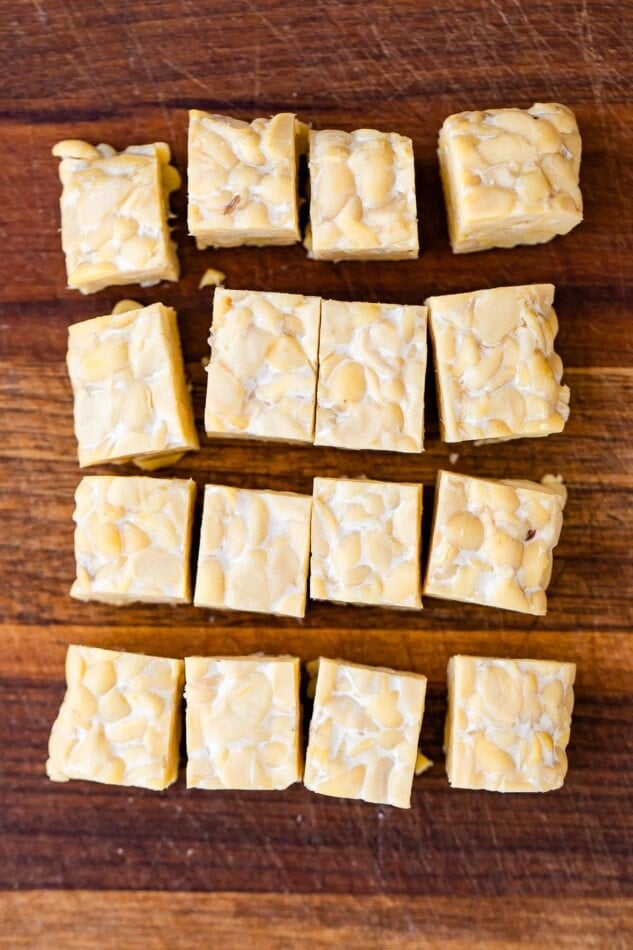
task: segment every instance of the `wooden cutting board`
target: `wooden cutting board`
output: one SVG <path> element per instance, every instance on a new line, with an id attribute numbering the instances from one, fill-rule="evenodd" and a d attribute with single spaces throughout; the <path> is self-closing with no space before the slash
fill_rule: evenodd
<path id="1" fill-rule="evenodd" d="M 633 35 L 630 4 L 607 2 L 383 2 L 379 0 L 163 2 L 80 3 L 67 0 L 13 3 L 1 2 L 2 250 L 0 257 L 1 516 L 0 547 L 0 943 L 4 946 L 96 947 L 259 946 L 442 947 L 534 946 L 625 947 L 633 945 L 632 829 L 633 697 L 631 532 L 633 527 L 633 337 L 631 308 L 633 232 Z M 419 303 L 429 294 L 532 281 L 554 281 L 560 322 L 559 346 L 572 394 L 572 418 L 563 436 L 457 450 L 439 442 L 434 390 L 429 389 L 427 451 L 420 457 L 208 440 L 172 472 L 198 481 L 309 492 L 315 473 L 423 481 L 426 540 L 437 468 L 486 476 L 539 478 L 548 471 L 564 475 L 570 495 L 550 590 L 550 611 L 544 619 L 429 600 L 420 615 L 312 603 L 304 623 L 255 616 L 144 606 L 117 609 L 71 601 L 73 491 L 79 479 L 64 358 L 67 324 L 107 312 L 124 295 L 177 307 L 201 432 L 211 292 L 196 289 L 206 266 L 225 270 L 229 287 L 302 292 L 336 298 Z M 415 786 L 411 811 L 315 797 L 298 785 L 282 794 L 187 793 L 182 780 L 166 793 L 48 782 L 44 774 L 48 732 L 62 697 L 64 649 L 75 642 L 160 654 L 290 652 L 307 659 L 321 654 L 424 672 L 430 679 L 422 746 L 436 764 Z M 57 164 L 49 149 L 61 137 L 116 145 L 166 139 L 181 170 L 185 170 L 187 109 L 192 106 L 247 118 L 290 108 L 317 127 L 375 127 L 412 136 L 416 153 L 422 251 L 419 261 L 379 264 L 310 262 L 301 247 L 197 252 L 186 233 L 184 195 L 175 200 L 183 280 L 148 290 L 109 290 L 88 298 L 67 290 L 59 241 Z M 545 246 L 454 257 L 449 250 L 435 155 L 436 132 L 449 112 L 531 102 L 556 99 L 576 109 L 584 142 L 582 176 L 587 218 L 574 232 Z M 567 659 L 578 663 L 577 702 L 565 789 L 542 797 L 450 791 L 444 774 L 441 748 L 447 658 L 457 652 Z"/>

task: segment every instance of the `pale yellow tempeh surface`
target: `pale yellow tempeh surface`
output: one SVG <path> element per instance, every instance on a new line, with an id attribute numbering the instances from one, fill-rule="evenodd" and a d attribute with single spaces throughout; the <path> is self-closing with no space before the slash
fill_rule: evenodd
<path id="1" fill-rule="evenodd" d="M 164 142 L 131 147 L 118 153 L 108 145 L 92 146 L 85 142 L 65 141 L 54 146 L 53 154 L 61 158 L 59 173 L 63 188 L 60 201 L 62 246 L 66 257 L 68 286 L 84 293 L 92 293 L 113 285 L 138 284 L 149 286 L 163 280 L 178 280 L 179 268 L 175 243 L 171 239 L 168 225 L 170 192 L 180 187 L 180 175 L 170 163 L 170 149 Z"/>
<path id="2" fill-rule="evenodd" d="M 567 769 L 566 749 L 569 739 L 574 698 L 573 687 L 576 670 L 575 664 L 546 660 L 508 659 L 454 656 L 448 662 L 448 711 L 446 723 L 446 769 L 452 787 L 509 792 L 544 792 L 558 788 L 563 784 Z"/>
<path id="3" fill-rule="evenodd" d="M 108 784 L 156 789 L 164 789 L 177 780 L 180 730 L 180 710 L 184 677 L 184 664 L 182 660 L 139 655 L 71 644 L 67 650 L 66 665 L 67 690 L 51 732 L 46 772 L 52 780 L 84 779 Z"/>
<path id="4" fill-rule="evenodd" d="M 186 381 L 176 315 L 173 309 L 158 303 L 144 308 L 132 309 L 74 324 L 69 327 L 67 364 L 74 395 L 74 420 L 80 466 L 131 460 L 168 464 L 185 451 L 199 449 L 191 400 Z"/>
<path id="5" fill-rule="evenodd" d="M 450 240 L 455 253 L 544 242 L 559 234 L 566 234 L 582 220 L 583 203 L 579 185 L 581 141 L 575 117 L 571 109 L 556 103 L 535 103 L 528 111 L 514 108 L 464 112 L 447 117 L 440 132 L 438 154 L 447 210 Z"/>
<path id="6" fill-rule="evenodd" d="M 423 591 L 425 595 L 503 608 L 536 615 L 545 615 L 547 606 L 546 591 L 551 576 L 553 550 L 558 541 L 562 525 L 562 499 L 557 491 L 530 481 L 495 481 L 440 471 L 438 475 L 433 530 Z"/>
<path id="7" fill-rule="evenodd" d="M 185 659 L 186 681 L 187 786 L 191 788 L 214 789 L 284 789 L 302 778 L 303 755 L 300 730 L 301 712 L 299 698 L 300 664 L 295 657 L 189 657 Z"/>
<path id="8" fill-rule="evenodd" d="M 418 741 L 423 717 L 427 679 L 421 675 L 359 665 L 342 661 L 320 658 L 313 715 L 310 725 L 304 780 L 306 787 L 317 793 L 338 797 L 352 798 L 404 808 L 410 807 L 410 796 L 418 752 Z"/>
<path id="9" fill-rule="evenodd" d="M 71 589 L 71 596 L 81 600 L 95 600 L 118 605 L 138 602 L 179 604 L 191 602 L 191 594 L 189 561 L 195 490 L 194 480 L 153 478 L 145 476 L 85 476 L 75 492 L 75 553 L 77 577 Z"/>

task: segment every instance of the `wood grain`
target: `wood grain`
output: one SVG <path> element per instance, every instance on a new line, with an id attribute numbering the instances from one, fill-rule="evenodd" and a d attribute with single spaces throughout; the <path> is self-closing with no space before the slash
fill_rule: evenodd
<path id="1" fill-rule="evenodd" d="M 608 0 L 516 2 L 376 0 L 167 2 L 163 0 L 80 4 L 68 0 L 0 1 L 0 120 L 3 131 L 0 313 L 0 945 L 53 947 L 184 946 L 203 938 L 226 947 L 338 946 L 363 947 L 629 947 L 633 941 L 632 833 L 633 829 L 633 571 L 633 333 L 630 326 L 633 277 L 633 89 L 633 26 L 630 7 Z M 313 603 L 304 622 L 149 606 L 121 609 L 75 603 L 66 595 L 73 576 L 71 500 L 78 479 L 65 358 L 67 324 L 106 312 L 124 295 L 177 307 L 200 432 L 211 295 L 196 285 L 208 265 L 227 272 L 229 286 L 417 304 L 429 294 L 532 281 L 555 282 L 562 354 L 572 395 L 572 418 L 563 436 L 460 450 L 454 470 L 494 477 L 564 475 L 571 494 L 557 551 L 547 617 L 539 619 L 428 600 L 421 615 Z M 73 641 L 171 655 L 287 650 L 308 659 L 321 653 L 426 672 L 430 682 L 422 744 L 436 765 L 416 783 L 411 812 L 319 798 L 296 786 L 284 794 L 187 793 L 182 780 L 167 793 L 48 782 L 43 772 L 48 732 L 63 692 L 63 656 Z M 245 117 L 291 108 L 318 127 L 377 126 L 414 138 L 422 250 L 419 261 L 377 264 L 309 262 L 300 247 L 197 252 L 186 234 L 184 194 L 175 198 L 182 281 L 148 290 L 108 291 L 86 298 L 66 290 L 59 243 L 57 163 L 49 149 L 58 138 L 83 137 L 116 145 L 166 139 L 182 171 L 186 165 L 186 110 L 193 106 Z M 582 183 L 587 219 L 574 232 L 545 246 L 454 257 L 449 250 L 435 155 L 436 130 L 451 111 L 553 100 L 575 108 L 583 137 Z M 501 796 L 448 790 L 441 755 L 446 659 L 458 652 L 563 658 L 578 663 L 577 701 L 566 787 L 548 796 Z M 436 470 L 450 465 L 450 448 L 439 441 L 433 382 L 429 373 L 427 451 L 420 457 L 208 440 L 172 471 L 205 482 L 309 491 L 313 474 L 416 480 L 425 483 L 424 534 L 428 539 Z"/>

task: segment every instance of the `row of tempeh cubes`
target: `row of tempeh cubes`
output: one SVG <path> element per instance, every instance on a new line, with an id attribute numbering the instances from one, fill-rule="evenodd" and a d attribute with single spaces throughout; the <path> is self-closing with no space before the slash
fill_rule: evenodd
<path id="1" fill-rule="evenodd" d="M 433 527 L 423 592 L 421 582 L 422 485 L 356 479 L 314 478 L 313 496 L 212 485 L 205 486 L 194 604 L 203 608 L 243 610 L 303 618 L 310 574 L 310 595 L 314 600 L 415 609 L 422 608 L 421 593 L 450 600 L 504 608 L 536 615 L 546 614 L 546 590 L 551 576 L 553 550 L 559 539 L 564 501 L 556 485 L 481 479 L 440 470 L 438 476 Z M 78 599 L 120 604 L 143 602 L 183 604 L 191 602 L 190 555 L 195 489 L 193 480 L 151 478 L 146 476 L 87 476 L 78 485 L 74 518 L 77 576 L 70 593 Z"/>
<path id="2" fill-rule="evenodd" d="M 553 305 L 554 286 L 538 284 L 427 298 L 424 306 L 345 302 L 291 294 L 215 289 L 204 428 L 209 436 L 286 440 L 341 448 L 421 452 L 423 448 L 427 309 L 432 336 L 443 439 L 450 441 L 544 436 L 562 430 L 569 415 L 569 388 L 562 384 L 563 363 L 553 347 L 558 325 Z M 191 401 L 186 385 L 175 312 L 159 303 L 74 324 L 69 328 L 68 367 L 74 394 L 74 419 L 81 466 L 131 460 L 155 468 L 173 461 L 175 454 L 199 448 Z"/>
<path id="3" fill-rule="evenodd" d="M 430 764 L 418 751 L 427 681 L 425 676 L 322 658 L 318 662 L 313 710 L 304 765 L 300 693 L 300 660 L 291 656 L 187 657 L 184 661 L 124 653 L 82 646 L 69 646 L 66 661 L 67 692 L 51 732 L 47 773 L 52 780 L 82 779 L 117 785 L 164 789 L 177 780 L 183 685 L 186 704 L 187 788 L 281 790 L 302 779 L 308 789 L 321 794 L 409 808 L 413 777 Z M 574 664 L 548 660 L 506 659 L 454 656 L 448 663 L 448 708 L 445 737 L 446 767 L 451 787 L 509 792 L 543 792 L 559 788 L 565 779 L 573 702 Z"/>
<path id="4" fill-rule="evenodd" d="M 324 260 L 416 258 L 419 251 L 413 146 L 408 137 L 369 129 L 311 131 L 290 112 L 248 122 L 192 110 L 189 125 L 188 184 L 188 225 L 199 246 L 288 245 L 300 240 L 298 183 L 299 155 L 308 151 L 310 220 L 304 240 L 311 257 Z M 438 153 L 452 247 L 455 252 L 538 243 L 569 231 L 582 220 L 582 198 L 579 186 L 581 141 L 573 111 L 562 105 L 537 103 L 527 110 L 513 108 L 466 112 L 450 116 L 440 130 Z M 62 234 L 69 286 L 90 294 L 110 285 L 178 280 L 179 266 L 168 224 L 170 192 L 180 187 L 180 176 L 171 163 L 170 149 L 164 142 L 130 147 L 119 153 L 107 145 L 94 146 L 82 141 L 69 140 L 58 143 L 52 151 L 60 158 Z"/>

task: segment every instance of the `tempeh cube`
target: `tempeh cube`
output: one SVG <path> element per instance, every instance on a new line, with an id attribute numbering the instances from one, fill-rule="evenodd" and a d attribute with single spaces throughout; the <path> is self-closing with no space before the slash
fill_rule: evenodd
<path id="1" fill-rule="evenodd" d="M 291 294 L 217 289 L 214 294 L 213 321 L 210 338 L 211 356 L 207 369 L 208 375 L 204 430 L 211 436 L 257 438 L 286 441 L 309 442 L 313 441 L 317 377 L 317 359 L 321 298 Z"/>
<path id="2" fill-rule="evenodd" d="M 322 304 L 315 444 L 352 449 L 370 449 L 420 453 L 423 449 L 424 389 L 426 365 L 426 307 L 324 300 Z"/>
<path id="3" fill-rule="evenodd" d="M 189 201 L 188 221 L 190 234 L 196 238 L 197 246 L 235 247 L 241 245 L 288 245 L 299 241 L 297 182 L 298 152 L 303 129 L 293 114 L 283 113 L 267 118 L 258 118 L 249 123 L 226 116 L 209 114 L 198 110 L 191 110 L 189 125 L 189 160 L 188 167 Z"/>
<path id="4" fill-rule="evenodd" d="M 190 395 L 187 387 L 175 310 L 158 304 L 83 321 L 69 327 L 67 363 L 74 395 L 74 420 L 80 467 L 108 462 L 164 460 L 164 456 L 199 449 Z"/>
<path id="5" fill-rule="evenodd" d="M 447 210 L 450 240 L 454 253 L 545 242 L 557 235 L 566 234 L 582 220 L 582 197 L 579 186 L 581 140 L 574 114 L 568 107 L 555 103 L 537 103 L 527 110 L 511 108 L 464 112 L 447 117 L 440 132 L 438 154 Z"/>
<path id="6" fill-rule="evenodd" d="M 133 654 L 71 644 L 66 655 L 66 693 L 50 735 L 46 773 L 53 782 L 80 779 L 110 784 L 163 790 L 175 782 L 178 775 L 180 720 L 184 667 L 183 660 Z"/>
<path id="7" fill-rule="evenodd" d="M 448 710 L 446 724 L 446 770 L 451 787 L 506 792 L 545 792 L 562 787 L 567 771 L 566 749 L 569 739 L 574 698 L 573 687 L 576 670 L 575 664 L 545 660 L 484 658 L 468 656 L 454 656 L 448 662 Z"/>
<path id="8" fill-rule="evenodd" d="M 361 480 L 314 478 L 311 544 L 310 595 L 313 599 L 365 605 L 377 605 L 421 609 L 420 580 L 422 485 Z"/>
<path id="9" fill-rule="evenodd" d="M 175 243 L 171 239 L 168 224 L 170 192 L 180 187 L 180 175 L 170 163 L 170 149 L 165 143 L 131 146 L 119 153 L 107 145 L 93 146 L 83 141 L 62 141 L 53 148 L 53 154 L 61 158 L 59 173 L 63 188 L 61 198 L 61 238 L 66 260 L 68 286 L 84 293 L 93 293 L 111 285 L 140 284 L 149 286 L 163 280 L 176 281 L 180 275 Z"/>
<path id="10" fill-rule="evenodd" d="M 563 501 L 558 491 L 533 482 L 499 481 L 476 478 L 440 470 L 438 474 L 433 527 L 426 575 L 423 591 L 425 595 L 507 609 L 535 615 L 545 615 L 547 607 L 546 590 L 551 577 L 553 553 L 561 532 Z"/>
<path id="11" fill-rule="evenodd" d="M 411 139 L 396 133 L 385 133 L 368 129 L 362 129 L 349 133 L 337 130 L 309 131 L 310 209 L 310 227 L 305 242 L 311 257 L 323 260 L 356 259 L 360 260 L 379 259 L 399 260 L 417 258 L 419 249 L 418 238 L 413 147 Z"/>
<path id="12" fill-rule="evenodd" d="M 247 490 L 208 484 L 205 488 L 203 514 L 194 605 L 202 607 L 238 610 L 302 617 L 305 613 L 309 551 L 311 497 L 287 492 Z"/>
<path id="13" fill-rule="evenodd" d="M 193 480 L 155 478 L 144 476 L 85 476 L 75 492 L 75 551 L 77 577 L 71 589 L 71 596 L 84 601 L 94 600 L 117 605 L 139 602 L 180 604 L 191 602 L 190 568 L 189 563 L 195 491 Z"/>
<path id="14" fill-rule="evenodd" d="M 313 714 L 310 726 L 304 780 L 307 788 L 320 794 L 409 808 L 427 685 L 426 676 L 322 658 L 319 663 Z"/>
<path id="15" fill-rule="evenodd" d="M 569 415 L 569 388 L 562 383 L 563 364 L 553 347 L 559 324 L 553 306 L 554 286 L 550 284 L 505 287 L 427 298 L 439 400 L 441 436 L 447 442 L 542 436 L 562 431 Z"/>
<path id="16" fill-rule="evenodd" d="M 185 658 L 186 684 L 187 787 L 205 789 L 234 789 L 261 790 L 284 789 L 302 778 L 301 708 L 299 700 L 300 668 L 299 659 L 292 657 L 251 656 L 247 657 L 189 657 Z"/>

